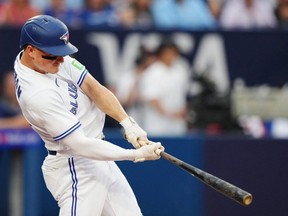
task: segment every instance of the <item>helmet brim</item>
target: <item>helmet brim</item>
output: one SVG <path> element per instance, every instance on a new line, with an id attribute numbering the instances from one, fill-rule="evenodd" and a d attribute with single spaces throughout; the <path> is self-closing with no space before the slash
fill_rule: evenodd
<path id="1" fill-rule="evenodd" d="M 38 47 L 38 48 L 47 53 L 52 55 L 59 56 L 64 56 L 71 55 L 77 52 L 78 52 L 78 48 L 74 46 L 74 45 L 69 42 L 69 43 L 61 45 L 45 47 L 46 46 L 42 46 Z"/>

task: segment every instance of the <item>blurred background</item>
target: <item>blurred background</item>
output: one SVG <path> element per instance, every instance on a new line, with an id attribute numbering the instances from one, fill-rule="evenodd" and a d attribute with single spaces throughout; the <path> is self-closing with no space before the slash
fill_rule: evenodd
<path id="1" fill-rule="evenodd" d="M 148 133 L 150 139 L 162 142 L 167 152 L 193 165 L 242 188 L 253 194 L 254 200 L 250 206 L 244 207 L 223 196 L 163 159 L 159 161 L 136 164 L 125 162 L 118 163 L 133 188 L 144 215 L 151 216 L 194 215 L 192 216 L 269 215 L 286 216 L 288 212 L 285 181 L 288 176 L 285 165 L 288 161 L 288 105 L 288 0 L 52 0 L 48 1 L 30 0 L 0 0 L 0 184 L 0 216 L 47 216 L 58 215 L 58 207 L 45 186 L 40 167 L 47 153 L 41 140 L 29 127 L 22 115 L 15 98 L 13 66 L 16 55 L 20 52 L 19 41 L 21 27 L 28 18 L 38 14 L 45 14 L 54 16 L 66 23 L 70 31 L 70 40 L 80 51 L 73 56 L 83 64 L 93 76 L 112 91 L 117 96 L 124 107 Z M 105 131 L 106 139 L 127 149 L 131 146 L 123 140 L 122 131 L 118 123 L 107 117 Z M 152 193 L 145 188 L 152 188 Z"/>

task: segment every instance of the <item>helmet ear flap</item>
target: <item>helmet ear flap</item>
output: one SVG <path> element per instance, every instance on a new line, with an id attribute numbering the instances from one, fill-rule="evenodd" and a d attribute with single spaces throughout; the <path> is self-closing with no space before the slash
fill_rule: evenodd
<path id="1" fill-rule="evenodd" d="M 26 21 L 21 30 L 20 43 L 20 48 L 22 49 L 28 44 L 36 47 L 47 53 L 57 56 L 63 56 L 70 55 L 77 52 L 79 50 L 69 42 L 69 32 L 67 26 L 61 21 L 51 16 L 45 15 L 39 15 L 33 17 Z"/>

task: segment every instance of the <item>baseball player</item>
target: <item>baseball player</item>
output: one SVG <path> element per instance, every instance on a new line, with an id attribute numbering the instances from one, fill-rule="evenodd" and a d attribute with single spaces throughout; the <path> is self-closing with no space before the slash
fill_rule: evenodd
<path id="1" fill-rule="evenodd" d="M 142 215 L 133 192 L 124 176 L 116 165 L 114 161 L 128 160 L 136 162 L 159 159 L 161 151 L 165 151 L 162 145 L 148 140 L 146 132 L 126 113 L 114 95 L 107 89 L 93 78 L 84 65 L 68 55 L 78 52 L 76 47 L 69 42 L 69 33 L 65 24 L 59 20 L 47 15 L 40 15 L 31 18 L 24 24 L 21 31 L 20 44 L 21 51 L 16 58 L 15 65 L 16 96 L 25 117 L 31 126 L 42 138 L 49 153 L 43 163 L 42 168 L 44 179 L 47 187 L 59 205 L 61 216 L 138 216 Z M 103 140 L 103 128 L 106 114 L 117 120 L 123 126 L 126 139 L 137 149 L 125 149 Z"/>

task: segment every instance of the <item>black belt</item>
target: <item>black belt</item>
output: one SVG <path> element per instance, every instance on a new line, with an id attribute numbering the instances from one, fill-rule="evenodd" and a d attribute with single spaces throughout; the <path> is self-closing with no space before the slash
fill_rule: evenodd
<path id="1" fill-rule="evenodd" d="M 57 155 L 57 151 L 55 151 L 47 150 L 49 155 L 53 155 L 56 156 Z"/>

